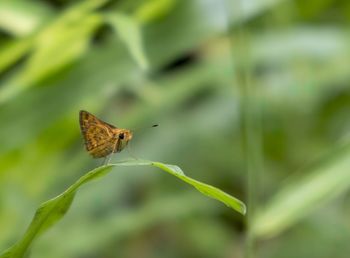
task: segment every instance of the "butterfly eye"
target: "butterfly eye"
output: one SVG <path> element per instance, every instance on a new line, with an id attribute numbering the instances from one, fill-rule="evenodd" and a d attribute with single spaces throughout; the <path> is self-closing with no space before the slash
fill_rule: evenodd
<path id="1" fill-rule="evenodd" d="M 120 140 L 124 139 L 124 133 L 120 133 L 119 135 L 119 139 L 122 139 Z"/>

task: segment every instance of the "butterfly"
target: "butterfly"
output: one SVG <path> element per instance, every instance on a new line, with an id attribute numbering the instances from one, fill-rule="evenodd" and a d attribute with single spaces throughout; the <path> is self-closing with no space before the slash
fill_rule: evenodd
<path id="1" fill-rule="evenodd" d="M 86 149 L 90 155 L 95 158 L 99 158 L 106 157 L 111 154 L 122 151 L 126 147 L 128 143 L 133 137 L 131 130 L 118 128 L 97 118 L 97 117 L 86 111 L 81 110 L 79 114 L 80 129 L 84 139 Z"/>

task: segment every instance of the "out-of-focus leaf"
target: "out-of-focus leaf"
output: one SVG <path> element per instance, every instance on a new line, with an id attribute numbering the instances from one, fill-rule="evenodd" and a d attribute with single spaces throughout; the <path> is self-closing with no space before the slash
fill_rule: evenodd
<path id="1" fill-rule="evenodd" d="M 231 18 L 233 23 L 236 23 L 241 21 L 245 21 L 253 18 L 267 11 L 269 11 L 276 7 L 277 5 L 287 1 L 290 1 L 288 0 L 248 0 L 232 1 L 226 0 L 227 4 L 230 4 L 231 8 L 230 9 L 232 13 Z"/>
<path id="2" fill-rule="evenodd" d="M 134 14 L 134 17 L 143 24 L 147 23 L 162 17 L 166 16 L 173 7 L 177 1 L 173 0 L 150 0 L 152 1 L 147 1 L 142 5 L 138 8 Z"/>
<path id="3" fill-rule="evenodd" d="M 79 57 L 87 50 L 91 35 L 95 28 L 99 25 L 101 21 L 97 15 L 91 15 L 81 18 L 80 20 L 65 24 L 65 26 L 59 27 L 42 34 L 37 43 L 37 50 L 31 57 L 29 61 L 26 65 L 26 69 L 22 78 L 18 84 L 27 83 L 33 83 L 56 71 L 75 60 Z M 47 65 L 43 66 L 44 62 Z"/>
<path id="4" fill-rule="evenodd" d="M 79 58 L 87 50 L 91 35 L 101 22 L 100 16 L 94 13 L 94 9 L 99 7 L 107 1 L 105 0 L 90 0 L 76 5 L 69 9 L 56 20 L 41 31 L 33 38 L 34 42 L 34 51 L 24 66 L 23 71 L 16 75 L 2 86 L 0 90 L 0 103 L 8 101 L 22 91 L 32 86 L 36 83 L 68 65 Z"/>
<path id="5" fill-rule="evenodd" d="M 143 45 L 141 25 L 136 19 L 130 16 L 120 13 L 110 13 L 106 15 L 106 20 L 112 25 L 128 48 L 131 54 L 140 67 L 144 69 L 147 69 L 149 65 L 145 52 Z"/>
<path id="6" fill-rule="evenodd" d="M 15 77 L 2 87 L 0 94 L 0 102 L 3 102 L 11 98 L 30 86 L 75 60 L 79 57 L 86 51 L 90 38 L 91 33 L 99 23 L 100 20 L 95 16 L 90 16 L 75 23 L 75 25 L 68 25 L 44 35 L 37 44 L 38 48 L 37 49 L 25 65 L 24 71 Z"/>
<path id="7" fill-rule="evenodd" d="M 13 0 L 11 1 L 0 1 L 0 28 L 6 31 L 15 36 L 27 36 L 33 33 L 41 25 L 48 19 L 52 12 L 43 2 L 31 2 L 23 0 Z"/>
<path id="8" fill-rule="evenodd" d="M 274 236 L 291 226 L 304 217 L 317 207 L 323 205 L 338 196 L 350 187 L 350 148 L 348 146 L 341 151 L 337 153 L 337 156 L 313 171 L 313 172 L 304 177 L 299 177 L 297 181 L 287 186 L 274 196 L 267 206 L 257 216 L 254 221 L 253 228 L 254 235 L 264 238 Z"/>
<path id="9" fill-rule="evenodd" d="M 194 187 L 203 194 L 222 202 L 231 208 L 245 215 L 246 209 L 244 203 L 213 186 L 205 184 L 186 176 L 179 167 L 172 165 L 148 161 L 136 160 L 134 161 L 127 161 L 99 167 L 87 173 L 79 179 L 65 191 L 58 196 L 44 203 L 38 208 L 34 217 L 23 237 L 13 246 L 0 256 L 0 258 L 19 258 L 23 257 L 34 240 L 42 233 L 61 219 L 69 209 L 70 206 L 78 189 L 83 185 L 88 182 L 101 177 L 107 174 L 116 166 L 155 166 L 179 178 Z"/>
<path id="10" fill-rule="evenodd" d="M 33 39 L 31 38 L 24 38 L 26 39 L 22 39 L 9 42 L 5 45 L 0 48 L 0 73 L 17 61 L 26 53 L 27 53 L 33 44 Z"/>

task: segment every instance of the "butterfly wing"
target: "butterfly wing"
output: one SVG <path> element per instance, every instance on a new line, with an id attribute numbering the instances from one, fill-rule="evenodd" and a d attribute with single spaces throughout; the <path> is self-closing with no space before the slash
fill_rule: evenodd
<path id="1" fill-rule="evenodd" d="M 118 143 L 118 137 L 114 137 L 114 133 L 113 130 L 117 128 L 99 119 L 90 113 L 86 111 L 80 111 L 80 126 L 82 134 L 84 138 L 86 150 L 95 158 L 99 158 L 104 157 L 108 155 L 114 151 L 115 147 Z"/>

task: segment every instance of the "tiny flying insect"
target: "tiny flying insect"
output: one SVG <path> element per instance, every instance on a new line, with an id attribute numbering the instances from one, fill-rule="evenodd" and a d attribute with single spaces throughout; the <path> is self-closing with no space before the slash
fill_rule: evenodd
<path id="1" fill-rule="evenodd" d="M 81 110 L 79 114 L 79 120 L 80 124 L 81 132 L 84 138 L 85 144 L 86 149 L 90 155 L 95 158 L 106 158 L 110 155 L 114 153 L 122 151 L 126 147 L 128 143 L 132 139 L 133 135 L 132 130 L 126 129 L 118 128 L 97 118 L 97 117 L 86 111 Z M 154 125 L 151 127 L 155 127 L 159 125 Z M 110 157 L 109 159 L 106 164 L 108 164 Z"/>

